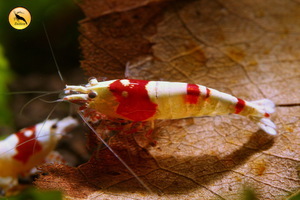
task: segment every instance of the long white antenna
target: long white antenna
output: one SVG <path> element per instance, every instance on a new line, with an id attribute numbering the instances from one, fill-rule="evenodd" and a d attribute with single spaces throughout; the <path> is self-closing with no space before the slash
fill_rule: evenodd
<path id="1" fill-rule="evenodd" d="M 62 75 L 60 70 L 55 56 L 53 50 L 52 45 L 51 45 L 49 37 L 44 23 L 43 22 L 43 26 L 46 36 L 51 52 L 52 55 L 55 63 L 55 65 L 57 69 L 58 74 L 64 85 L 65 85 L 65 82 Z"/>
<path id="2" fill-rule="evenodd" d="M 38 96 L 33 98 L 23 105 L 20 111 L 20 114 L 21 116 L 23 112 L 26 107 L 27 106 L 31 103 L 37 99 L 41 98 L 42 97 L 57 93 L 61 92 L 59 91 L 55 91 L 53 92 L 49 92 Z"/>
<path id="3" fill-rule="evenodd" d="M 47 121 L 47 119 L 48 121 L 50 117 L 53 113 L 55 109 L 58 105 L 60 103 L 58 103 L 54 105 L 50 112 L 47 116 L 45 120 L 44 120 L 41 128 L 38 133 L 36 133 L 35 137 L 38 138 Z M 36 143 L 34 143 L 33 149 L 33 153 L 34 153 L 36 145 Z"/>
<path id="4" fill-rule="evenodd" d="M 125 162 L 113 149 L 109 146 L 95 130 L 85 119 L 81 112 L 79 110 L 78 113 L 79 115 L 87 125 L 96 135 L 101 142 L 111 151 L 114 155 L 127 169 L 139 182 L 144 188 L 148 190 L 148 192 L 153 193 L 153 191 L 140 179 L 137 175 Z"/>

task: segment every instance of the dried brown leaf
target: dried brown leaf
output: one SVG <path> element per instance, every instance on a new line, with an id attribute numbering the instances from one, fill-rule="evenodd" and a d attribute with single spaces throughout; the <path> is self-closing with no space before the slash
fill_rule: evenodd
<path id="1" fill-rule="evenodd" d="M 88 18 L 80 22 L 82 35 L 81 33 L 80 41 L 83 55 L 85 59 L 81 62 L 82 68 L 86 71 L 88 76 L 94 76 L 110 78 L 123 78 L 124 74 L 125 66 L 136 59 L 150 55 L 152 55 L 152 43 L 143 36 L 147 35 L 151 35 L 155 34 L 157 24 L 161 19 L 165 4 L 166 3 L 154 3 L 146 6 L 138 7 L 135 5 L 133 10 L 113 13 L 109 15 L 102 16 L 104 11 L 99 7 L 101 10 L 93 9 L 102 17 L 95 17 L 96 14 L 90 14 L 92 18 Z M 88 9 L 84 6 L 87 4 L 82 4 L 83 10 Z M 143 6 L 146 2 L 140 2 Z M 98 3 L 105 1 L 98 1 Z"/>
<path id="2" fill-rule="evenodd" d="M 90 76 L 105 76 L 111 78 L 118 78 L 122 77 L 126 63 L 130 63 L 128 70 L 131 77 L 153 80 L 179 81 L 202 84 L 234 95 L 249 100 L 269 98 L 277 104 L 300 103 L 299 89 L 300 81 L 299 55 L 300 23 L 299 19 L 300 7 L 297 1 L 282 1 L 278 0 L 262 1 L 257 0 L 227 1 L 196 0 L 183 2 L 177 1 L 162 3 L 147 3 L 114 9 L 93 7 L 93 13 L 86 9 L 87 3 L 82 3 L 83 9 L 90 18 L 81 23 L 82 32 L 81 45 L 85 59 L 82 63 L 84 68 Z M 252 187 L 260 199 L 282 199 L 299 190 L 300 143 L 299 128 L 300 106 L 278 107 L 272 118 L 278 127 L 278 135 L 272 138 L 259 130 L 256 125 L 247 119 L 237 116 L 222 116 L 157 122 L 153 138 L 159 143 L 156 147 L 150 147 L 141 133 L 113 136 L 110 143 L 113 148 L 155 193 L 149 193 L 107 149 L 102 149 L 92 157 L 91 161 L 75 169 L 64 166 L 48 166 L 44 169 L 49 172 L 50 176 L 44 176 L 36 183 L 42 188 L 65 188 L 66 195 L 71 198 L 102 199 L 238 199 L 244 187 Z M 104 4 L 108 1 L 98 1 Z"/>

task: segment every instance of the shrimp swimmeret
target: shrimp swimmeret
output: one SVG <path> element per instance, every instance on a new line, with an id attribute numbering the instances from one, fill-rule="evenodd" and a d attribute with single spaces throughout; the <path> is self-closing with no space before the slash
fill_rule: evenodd
<path id="1" fill-rule="evenodd" d="M 150 121 L 158 119 L 175 119 L 193 117 L 222 115 L 231 113 L 245 116 L 256 122 L 259 127 L 267 133 L 271 135 L 276 135 L 276 126 L 270 119 L 270 114 L 274 112 L 275 105 L 271 100 L 265 99 L 254 101 L 246 101 L 228 94 L 200 85 L 176 82 L 152 81 L 128 79 L 124 79 L 98 82 L 96 78 L 91 78 L 88 84 L 84 86 L 67 85 L 65 89 L 65 96 L 62 100 L 71 102 L 80 105 L 80 111 L 91 113 L 91 110 L 111 118 L 117 118 L 132 121 Z M 100 115 L 94 114 L 94 116 L 102 116 Z"/>
<path id="2" fill-rule="evenodd" d="M 54 149 L 57 143 L 61 138 L 61 137 L 74 128 L 78 125 L 78 121 L 72 117 L 67 117 L 61 120 L 54 119 L 39 123 L 33 126 L 21 129 L 20 131 L 9 136 L 5 139 L 0 142 L 0 186 L 5 190 L 12 187 L 17 184 L 18 180 L 18 176 L 23 176 L 29 174 L 33 168 L 45 162 L 49 156 L 55 156 Z"/>

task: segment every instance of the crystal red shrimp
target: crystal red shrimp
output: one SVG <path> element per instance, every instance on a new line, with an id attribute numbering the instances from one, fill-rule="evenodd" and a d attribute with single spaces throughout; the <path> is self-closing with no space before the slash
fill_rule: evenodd
<path id="1" fill-rule="evenodd" d="M 150 121 L 158 119 L 173 119 L 193 117 L 222 115 L 231 113 L 248 117 L 255 122 L 262 130 L 271 135 L 276 135 L 276 126 L 270 119 L 270 114 L 275 111 L 273 102 L 267 99 L 263 99 L 256 101 L 246 101 L 228 94 L 200 85 L 176 82 L 154 81 L 127 79 L 114 80 L 99 82 L 95 78 L 91 78 L 88 84 L 84 86 L 67 85 L 65 89 L 65 96 L 62 100 L 71 102 L 82 106 L 79 108 L 84 112 L 93 110 L 95 113 L 99 113 L 111 118 L 116 118 L 134 121 Z"/>
<path id="2" fill-rule="evenodd" d="M 72 129 L 78 125 L 78 121 L 72 117 L 67 117 L 61 120 L 55 119 L 42 122 L 30 127 L 22 129 L 16 133 L 9 136 L 5 139 L 0 142 L 0 185 L 4 190 L 12 187 L 17 184 L 17 180 L 18 176 L 28 174 L 32 169 L 38 165 L 43 163 L 47 160 L 47 156 L 52 155 L 56 156 L 52 153 L 56 145 L 60 138 Z"/>

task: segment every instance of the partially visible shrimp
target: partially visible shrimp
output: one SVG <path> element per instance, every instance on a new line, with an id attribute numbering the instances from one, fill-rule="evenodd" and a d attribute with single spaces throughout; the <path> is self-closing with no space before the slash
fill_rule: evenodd
<path id="1" fill-rule="evenodd" d="M 9 136 L 5 139 L 0 142 L 0 185 L 4 190 L 8 189 L 12 187 L 18 183 L 18 176 L 23 176 L 29 174 L 32 169 L 37 166 L 45 162 L 50 159 L 57 158 L 57 154 L 53 153 L 53 151 L 61 137 L 78 125 L 78 121 L 72 117 L 67 117 L 61 120 L 56 119 L 48 120 L 30 127 L 22 129 L 16 133 Z"/>
<path id="2" fill-rule="evenodd" d="M 153 81 L 126 79 L 98 82 L 96 78 L 91 78 L 88 84 L 84 86 L 66 86 L 65 91 L 65 96 L 62 100 L 81 105 L 80 110 L 84 112 L 94 110 L 95 113 L 99 113 L 111 118 L 116 118 L 134 121 L 152 121 L 158 119 L 173 119 L 193 117 L 222 115 L 231 113 L 246 116 L 255 122 L 262 130 L 271 135 L 276 135 L 276 126 L 269 118 L 271 113 L 275 111 L 275 105 L 271 100 L 265 99 L 254 101 L 246 101 L 228 94 L 200 85 L 176 82 Z M 97 117 L 97 114 L 92 115 Z"/>

